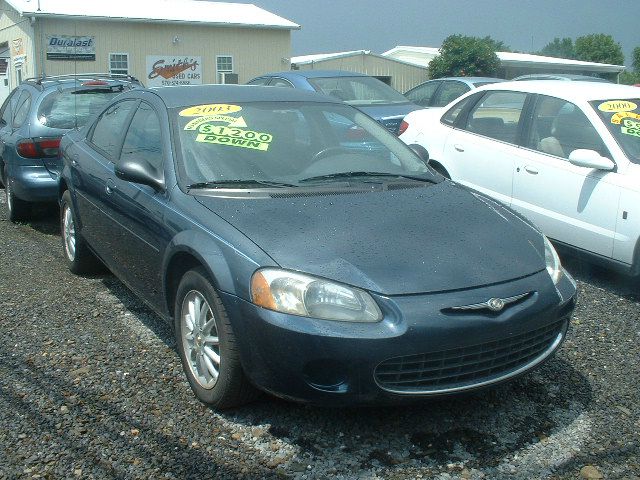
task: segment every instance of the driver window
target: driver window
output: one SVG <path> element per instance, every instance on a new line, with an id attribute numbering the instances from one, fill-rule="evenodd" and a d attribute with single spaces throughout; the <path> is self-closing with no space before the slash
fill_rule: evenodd
<path id="1" fill-rule="evenodd" d="M 585 149 L 594 150 L 604 156 L 608 156 L 606 149 L 598 133 L 583 112 L 575 104 L 558 98 L 546 96 L 540 96 L 536 105 L 532 121 L 532 125 L 528 140 L 528 147 L 546 154 L 567 159 L 572 151 L 579 149 Z"/>
<path id="2" fill-rule="evenodd" d="M 141 103 L 134 116 L 125 137 L 121 155 L 121 160 L 133 160 L 145 162 L 152 166 L 157 172 L 161 172 L 163 164 L 161 131 L 160 122 L 157 115 L 151 106 L 145 103 Z"/>

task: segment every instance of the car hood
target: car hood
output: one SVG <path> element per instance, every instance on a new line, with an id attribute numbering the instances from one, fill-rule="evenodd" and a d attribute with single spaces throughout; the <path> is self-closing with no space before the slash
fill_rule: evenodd
<path id="1" fill-rule="evenodd" d="M 324 277 L 386 295 L 410 294 L 463 289 L 503 282 L 535 273 L 545 269 L 542 235 L 510 210 L 449 181 L 435 185 L 360 193 L 317 195 L 307 190 L 273 194 L 281 198 L 225 198 L 215 195 L 199 194 L 196 198 L 209 209 L 227 221 L 259 246 L 281 267 Z M 405 183 L 405 187 L 415 187 L 415 184 Z"/>
<path id="2" fill-rule="evenodd" d="M 408 103 L 396 104 L 364 105 L 353 104 L 353 106 L 379 121 L 389 118 L 402 118 L 412 111 L 420 109 L 421 107 L 412 103 L 406 102 Z"/>

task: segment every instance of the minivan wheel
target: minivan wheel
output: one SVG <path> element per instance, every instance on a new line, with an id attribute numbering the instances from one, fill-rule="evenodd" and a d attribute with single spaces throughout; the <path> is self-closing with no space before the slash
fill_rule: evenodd
<path id="1" fill-rule="evenodd" d="M 60 219 L 62 244 L 66 262 L 70 271 L 75 274 L 82 274 L 91 273 L 97 270 L 100 265 L 99 261 L 90 250 L 77 230 L 77 224 L 75 215 L 73 208 L 69 191 L 65 191 L 61 199 L 60 208 Z"/>
<path id="2" fill-rule="evenodd" d="M 27 220 L 30 215 L 31 209 L 31 204 L 16 197 L 11 186 L 11 182 L 9 178 L 5 176 L 5 196 L 8 219 L 12 222 L 17 222 Z"/>
<path id="3" fill-rule="evenodd" d="M 242 368 L 234 333 L 221 300 L 208 279 L 204 269 L 198 268 L 189 271 L 183 276 L 177 290 L 174 314 L 176 343 L 183 367 L 191 388 L 198 400 L 216 409 L 225 409 L 238 406 L 257 398 L 258 391 L 250 384 Z"/>

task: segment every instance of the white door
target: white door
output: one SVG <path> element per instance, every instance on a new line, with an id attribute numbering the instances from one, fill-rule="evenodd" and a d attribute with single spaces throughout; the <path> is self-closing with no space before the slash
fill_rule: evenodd
<path id="1" fill-rule="evenodd" d="M 521 113 L 528 94 L 520 92 L 494 91 L 488 93 L 474 106 L 461 129 L 454 129 L 447 138 L 444 148 L 445 163 L 452 179 L 491 196 L 508 205 L 511 201 L 513 176 L 516 161 L 522 150 L 517 145 L 520 128 Z"/>
<path id="2" fill-rule="evenodd" d="M 581 110 L 572 103 L 552 97 L 539 96 L 535 107 L 527 142 L 526 157 L 521 157 L 516 166 L 514 177 L 512 206 L 532 221 L 549 237 L 597 254 L 612 257 L 620 194 L 618 173 L 575 166 L 568 161 L 569 154 L 576 149 L 588 149 L 597 151 L 604 156 L 611 157 L 595 128 Z"/>

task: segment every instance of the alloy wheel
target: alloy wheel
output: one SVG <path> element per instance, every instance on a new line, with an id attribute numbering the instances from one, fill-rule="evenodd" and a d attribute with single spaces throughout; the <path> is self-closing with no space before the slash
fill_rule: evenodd
<path id="1" fill-rule="evenodd" d="M 65 252 L 69 260 L 72 262 L 74 261 L 76 252 L 76 238 L 75 225 L 72 212 L 69 206 L 65 204 L 63 215 L 63 237 L 64 242 Z"/>
<path id="2" fill-rule="evenodd" d="M 181 309 L 181 335 L 184 353 L 192 375 L 197 383 L 204 389 L 212 389 L 218 380 L 221 363 L 218 332 L 216 321 L 210 306 L 202 293 L 192 289 L 184 298 Z"/>

